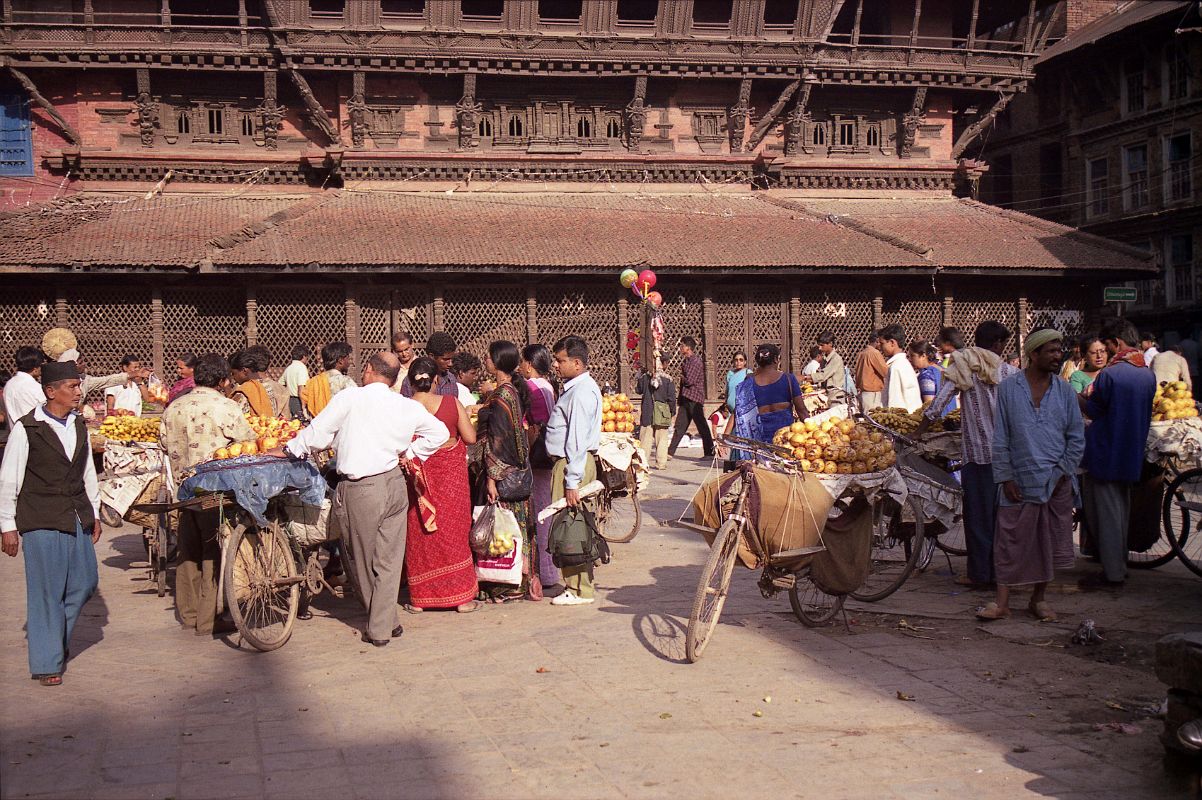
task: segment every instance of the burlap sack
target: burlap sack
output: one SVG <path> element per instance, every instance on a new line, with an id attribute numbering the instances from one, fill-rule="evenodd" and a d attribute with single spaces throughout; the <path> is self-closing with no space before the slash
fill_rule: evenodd
<path id="1" fill-rule="evenodd" d="M 864 582 L 868 574 L 872 542 L 872 506 L 861 496 L 852 501 L 847 511 L 835 518 L 827 521 L 821 538 L 826 549 L 813 557 L 810 576 L 816 585 L 829 595 L 845 595 L 859 588 Z"/>

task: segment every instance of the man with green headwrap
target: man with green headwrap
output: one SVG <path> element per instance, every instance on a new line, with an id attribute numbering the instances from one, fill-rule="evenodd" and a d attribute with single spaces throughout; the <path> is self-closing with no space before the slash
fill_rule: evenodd
<path id="1" fill-rule="evenodd" d="M 1030 586 L 1034 590 L 1027 608 L 1035 618 L 1051 622 L 1056 618 L 1043 596 L 1055 570 L 1074 566 L 1072 535 L 1075 476 L 1085 448 L 1083 419 L 1073 387 L 1057 375 L 1064 357 L 1062 333 L 1046 328 L 1032 332 L 1023 343 L 1028 366 L 1020 373 L 1003 380 L 998 388 L 992 448 L 992 477 L 1000 489 L 993 552 L 997 581 L 997 600 L 976 613 L 983 620 L 1001 619 L 1010 616 L 1009 600 L 1012 588 Z"/>

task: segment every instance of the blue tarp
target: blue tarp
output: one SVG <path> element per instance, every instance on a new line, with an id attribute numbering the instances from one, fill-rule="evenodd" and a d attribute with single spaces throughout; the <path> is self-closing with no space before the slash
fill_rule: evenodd
<path id="1" fill-rule="evenodd" d="M 269 500 L 289 489 L 298 490 L 304 503 L 319 506 L 327 493 L 327 484 L 316 468 L 310 462 L 264 456 L 243 456 L 236 458 L 208 462 L 198 466 L 195 473 L 181 484 L 178 494 L 179 501 L 189 500 L 203 493 L 220 491 L 232 493 L 238 505 L 252 515 L 258 524 L 267 525 L 265 514 Z"/>

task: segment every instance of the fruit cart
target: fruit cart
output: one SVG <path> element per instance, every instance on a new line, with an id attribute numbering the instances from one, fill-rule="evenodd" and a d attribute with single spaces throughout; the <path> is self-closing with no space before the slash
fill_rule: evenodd
<path id="1" fill-rule="evenodd" d="M 712 548 L 698 585 L 687 631 L 686 654 L 690 662 L 698 661 L 709 642 L 725 604 L 736 561 L 751 569 L 763 569 L 757 586 L 767 599 L 787 589 L 794 613 L 804 625 L 820 625 L 840 612 L 845 596 L 860 587 L 871 571 L 869 559 L 874 528 L 898 528 L 903 508 L 914 503 L 903 480 L 894 466 L 875 463 L 876 449 L 862 449 L 865 470 L 872 460 L 873 471 L 853 472 L 856 461 L 844 462 L 845 454 L 832 452 L 835 472 L 818 471 L 814 459 L 793 456 L 797 448 L 726 436 L 720 442 L 745 456 L 734 471 L 704 483 L 693 500 L 694 522 L 685 526 L 700 531 Z M 847 433 L 849 441 L 872 443 L 870 433 L 853 425 Z M 922 539 L 921 511 L 908 528 L 918 547 Z M 841 463 L 854 465 L 839 472 Z"/>
<path id="2" fill-rule="evenodd" d="M 605 488 L 599 495 L 596 517 L 599 534 L 609 542 L 624 543 L 631 541 L 637 534 L 641 526 L 641 513 L 640 494 L 645 490 L 649 480 L 649 469 L 647 457 L 636 438 L 629 432 L 603 432 L 596 457 L 598 478 Z"/>

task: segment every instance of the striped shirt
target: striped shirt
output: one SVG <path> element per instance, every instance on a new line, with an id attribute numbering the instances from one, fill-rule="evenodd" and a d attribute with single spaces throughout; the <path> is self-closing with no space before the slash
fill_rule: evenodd
<path id="1" fill-rule="evenodd" d="M 974 373 L 972 388 L 961 392 L 952 380 L 945 378 L 937 394 L 924 415 L 931 420 L 938 419 L 954 397 L 960 395 L 962 445 L 963 461 L 986 466 L 992 463 L 992 450 L 996 408 L 997 385 L 983 383 Z M 999 365 L 999 383 L 1021 371 L 1004 362 Z"/>

